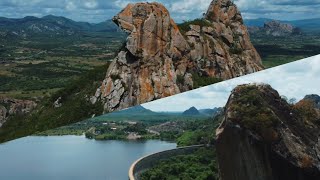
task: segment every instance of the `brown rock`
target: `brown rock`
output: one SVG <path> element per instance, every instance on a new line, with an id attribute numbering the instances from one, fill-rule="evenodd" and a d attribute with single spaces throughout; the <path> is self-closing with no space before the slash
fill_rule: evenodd
<path id="1" fill-rule="evenodd" d="M 312 122 L 306 120 L 304 116 L 304 112 L 298 110 L 290 105 L 279 96 L 278 92 L 273 89 L 268 85 L 243 85 L 234 89 L 225 108 L 223 121 L 216 132 L 217 136 L 216 146 L 221 180 L 276 180 L 280 179 L 301 180 L 315 180 L 320 178 L 320 145 L 320 127 L 315 116 Z"/>
<path id="2" fill-rule="evenodd" d="M 91 98 L 91 102 L 94 103 L 100 100 L 105 104 L 105 111 L 109 112 L 158 99 L 193 89 L 193 84 L 192 74 L 196 73 L 202 76 L 208 76 L 216 78 L 227 79 L 258 71 L 262 69 L 260 57 L 250 42 L 246 28 L 243 24 L 241 15 L 234 4 L 228 0 L 216 0 L 211 3 L 205 19 L 203 19 L 205 25 L 193 24 L 190 25 L 190 30 L 183 36 L 180 32 L 179 28 L 171 18 L 167 9 L 162 5 L 158 3 L 144 3 L 130 4 L 116 16 L 112 19 L 122 29 L 128 33 L 126 45 L 121 51 L 109 67 L 106 77 L 101 86 Z"/>

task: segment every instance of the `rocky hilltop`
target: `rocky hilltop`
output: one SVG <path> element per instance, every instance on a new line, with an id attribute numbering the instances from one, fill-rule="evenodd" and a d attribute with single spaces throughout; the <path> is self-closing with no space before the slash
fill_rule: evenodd
<path id="1" fill-rule="evenodd" d="M 320 96 L 318 95 L 313 94 L 311 95 L 304 96 L 306 97 L 302 100 L 308 101 L 312 101 L 310 102 L 313 103 L 316 107 L 316 108 L 320 109 Z"/>
<path id="2" fill-rule="evenodd" d="M 260 57 L 250 42 L 247 30 L 243 23 L 242 17 L 236 6 L 229 0 L 214 0 L 211 4 L 204 18 L 196 20 L 183 25 L 187 28 L 178 27 L 176 23 L 172 20 L 168 11 L 164 6 L 158 3 L 144 3 L 130 4 L 125 8 L 113 19 L 116 24 L 128 34 L 128 38 L 122 49 L 109 68 L 105 79 L 95 95 L 91 97 L 92 104 L 98 101 L 103 101 L 105 113 L 125 108 L 176 94 L 182 92 L 193 89 L 195 81 L 202 78 L 208 78 L 227 79 L 255 72 L 262 69 L 261 61 Z"/>
<path id="3" fill-rule="evenodd" d="M 217 136 L 216 146 L 221 178 L 223 180 L 277 180 L 281 179 L 300 180 L 314 180 L 319 179 L 320 175 L 320 114 L 316 107 L 314 101 L 307 100 L 306 98 L 294 105 L 289 104 L 279 96 L 278 92 L 273 89 L 268 85 L 242 85 L 234 89 L 225 108 L 225 113 L 223 121 L 216 132 Z"/>
<path id="4" fill-rule="evenodd" d="M 297 35 L 301 35 L 302 33 L 302 31 L 298 28 L 293 26 L 292 24 L 286 23 L 281 22 L 276 20 L 272 20 L 272 21 L 265 22 L 263 27 L 249 27 L 248 29 L 251 35 L 252 34 L 257 34 L 257 33 L 274 36 L 276 37 L 280 36 Z"/>
<path id="5" fill-rule="evenodd" d="M 10 116 L 19 115 L 24 115 L 32 111 L 37 105 L 34 101 L 28 100 L 21 100 L 10 98 L 6 98 L 0 97 L 0 127 L 7 121 Z"/>
<path id="6" fill-rule="evenodd" d="M 192 116 L 196 115 L 200 115 L 200 112 L 198 111 L 199 110 L 194 107 L 192 107 L 182 113 L 183 115 Z"/>

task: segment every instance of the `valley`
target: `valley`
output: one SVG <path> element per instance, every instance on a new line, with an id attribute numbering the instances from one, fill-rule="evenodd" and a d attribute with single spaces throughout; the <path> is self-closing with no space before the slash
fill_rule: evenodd
<path id="1" fill-rule="evenodd" d="M 0 96 L 5 96 L 15 98 L 40 98 L 51 95 L 55 92 L 65 87 L 83 74 L 96 67 L 104 65 L 115 57 L 116 53 L 121 46 L 126 34 L 117 31 L 115 27 L 110 24 L 104 24 L 100 30 L 84 28 L 78 28 L 82 23 L 73 21 L 65 18 L 53 16 L 49 16 L 41 19 L 28 18 L 9 20 L 0 19 L 0 24 L 5 25 L 0 27 L 0 85 Z M 66 21 L 65 24 L 59 26 L 59 28 L 54 28 L 62 20 Z M 44 28 L 40 29 L 29 28 L 35 26 Z M 63 32 L 71 31 L 74 33 L 64 34 Z M 24 33 L 13 33 L 18 31 Z M 86 25 L 91 27 L 89 23 Z"/>
<path id="2" fill-rule="evenodd" d="M 66 126 L 35 134 L 38 136 L 53 136 L 76 135 L 80 136 L 84 134 L 86 138 L 98 140 L 148 140 L 155 139 L 167 141 L 174 141 L 180 146 L 184 146 L 209 143 L 213 135 L 209 133 L 209 130 L 216 128 L 219 121 L 211 118 L 217 116 L 221 113 L 222 108 L 208 109 L 206 111 L 207 113 L 202 113 L 190 115 L 190 114 L 187 115 L 181 112 L 171 113 L 173 112 L 154 112 L 144 108 L 141 106 L 137 106 L 132 108 L 101 116 Z"/>

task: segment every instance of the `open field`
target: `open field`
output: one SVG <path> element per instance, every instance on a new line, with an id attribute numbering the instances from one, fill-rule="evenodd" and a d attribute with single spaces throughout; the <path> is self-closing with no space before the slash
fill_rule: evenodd
<path id="1" fill-rule="evenodd" d="M 269 68 L 288 63 L 315 55 L 320 54 L 320 34 L 313 33 L 315 34 L 307 34 L 296 36 L 275 37 L 271 36 L 261 35 L 252 35 L 251 38 L 252 42 L 262 58 L 263 64 L 266 68 Z"/>
<path id="2" fill-rule="evenodd" d="M 104 65 L 108 61 L 112 60 L 115 54 L 121 45 L 124 38 L 124 34 L 115 32 L 91 33 L 93 32 L 80 35 L 54 38 L 46 37 L 34 37 L 28 40 L 14 39 L 4 39 L 0 40 L 0 91 L 0 95 L 18 98 L 25 97 L 37 97 L 50 94 L 64 87 L 69 83 L 91 69 L 95 67 Z"/>

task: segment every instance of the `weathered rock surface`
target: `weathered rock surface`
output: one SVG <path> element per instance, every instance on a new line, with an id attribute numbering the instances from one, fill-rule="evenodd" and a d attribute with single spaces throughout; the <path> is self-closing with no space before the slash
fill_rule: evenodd
<path id="1" fill-rule="evenodd" d="M 221 179 L 224 180 L 279 180 L 283 179 L 298 180 L 315 180 L 320 178 L 320 122 L 317 120 L 320 116 L 315 116 L 315 119 L 307 120 L 305 115 L 304 108 L 310 109 L 310 107 L 298 103 L 294 106 L 290 105 L 279 96 L 278 92 L 273 89 L 268 85 L 245 85 L 235 88 L 232 93 L 225 108 L 225 113 L 223 121 L 217 131 L 217 138 L 216 147 Z"/>
<path id="2" fill-rule="evenodd" d="M 171 18 L 167 9 L 162 5 L 158 3 L 144 3 L 130 4 L 116 16 L 114 18 L 114 22 L 122 29 L 129 34 L 125 45 L 108 69 L 106 77 L 101 86 L 97 91 L 95 95 L 91 97 L 91 102 L 103 101 L 106 113 L 169 96 L 192 89 L 194 84 L 193 74 L 197 74 L 204 77 L 212 77 L 222 79 L 227 79 L 258 71 L 262 69 L 261 60 L 250 41 L 246 27 L 243 24 L 241 15 L 234 4 L 229 0 L 214 0 L 211 4 L 207 14 L 202 20 L 206 24 L 202 26 L 194 24 L 190 24 L 190 30 L 182 34 L 181 31 Z"/>
<path id="3" fill-rule="evenodd" d="M 28 113 L 32 111 L 37 105 L 34 101 L 28 100 L 21 100 L 9 98 L 0 97 L 0 127 L 7 121 L 10 116 L 17 115 L 23 115 Z"/>

